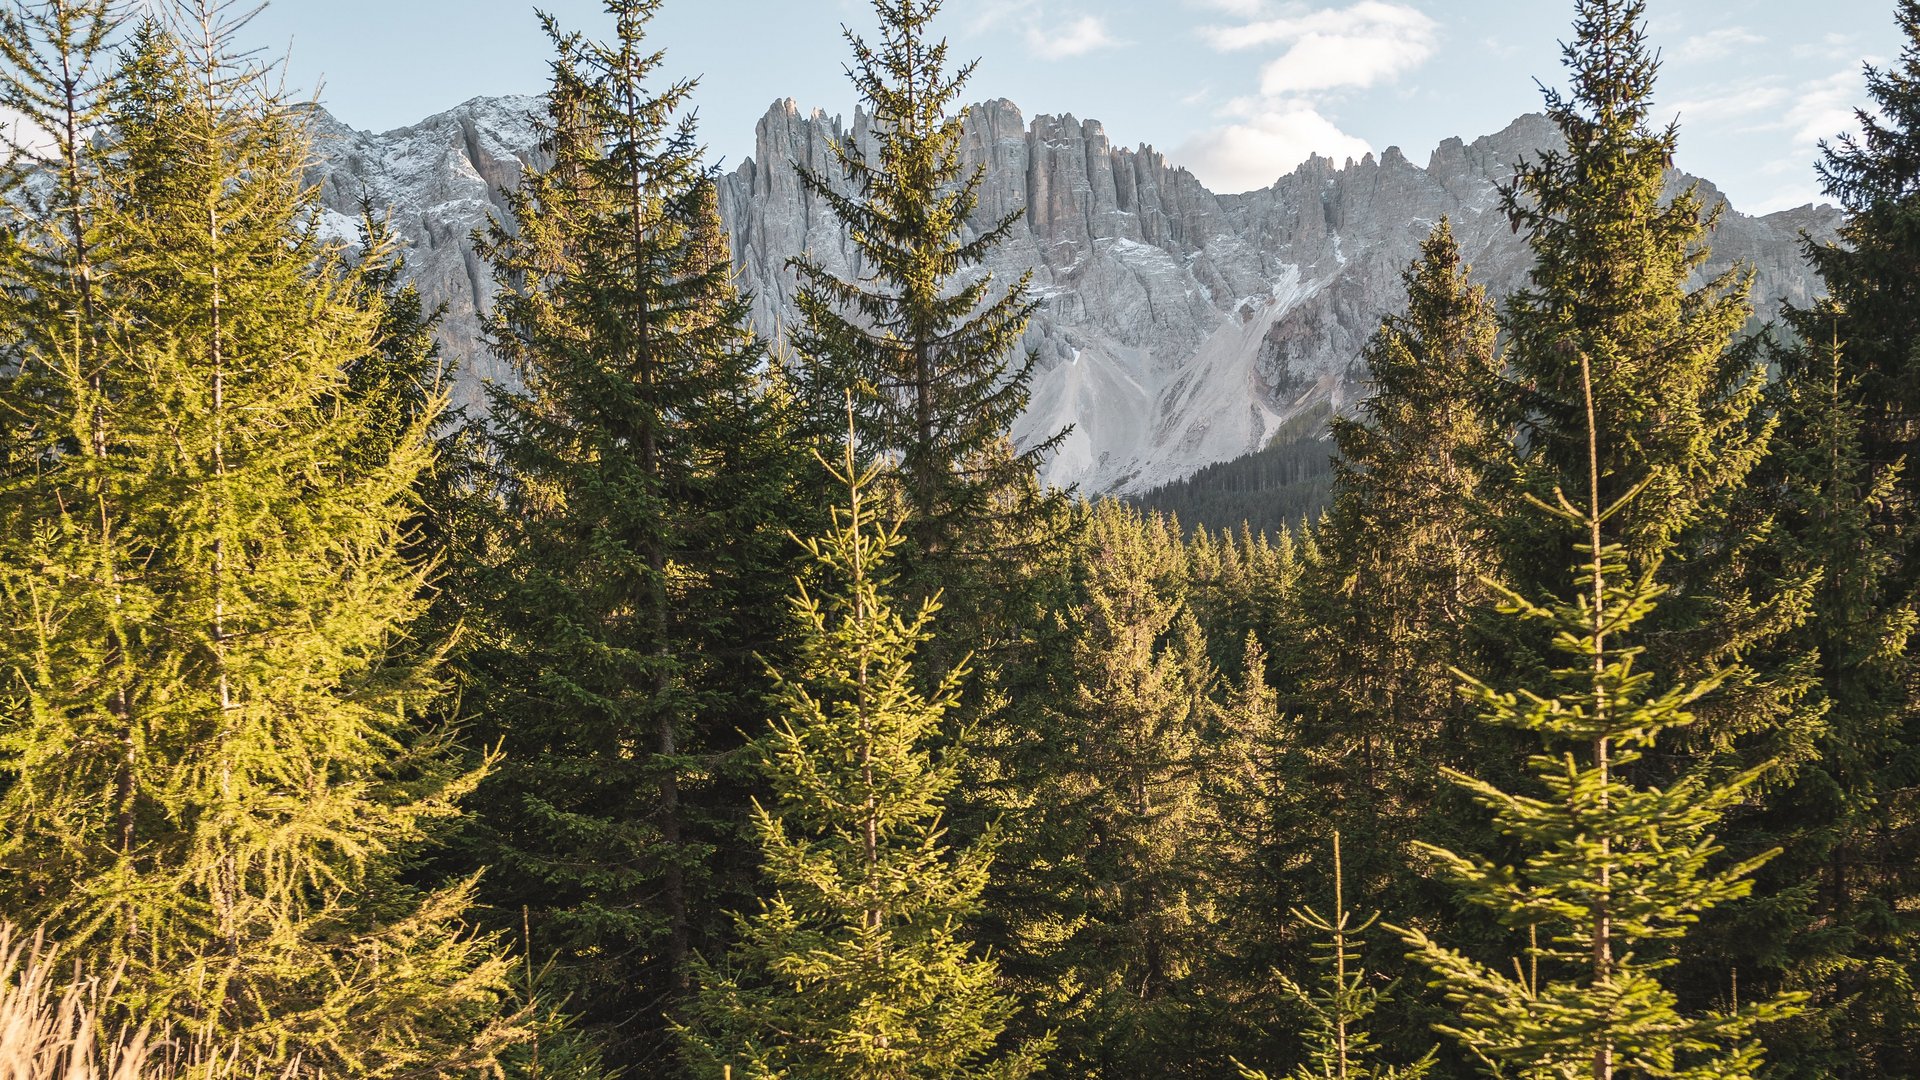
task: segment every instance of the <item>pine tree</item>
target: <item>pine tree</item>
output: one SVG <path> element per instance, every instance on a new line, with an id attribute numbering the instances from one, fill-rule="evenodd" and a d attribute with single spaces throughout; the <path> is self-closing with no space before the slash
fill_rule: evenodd
<path id="1" fill-rule="evenodd" d="M 1806 340 L 1818 346 L 1835 334 L 1846 343 L 1845 362 L 1864 410 L 1862 435 L 1868 462 L 1883 467 L 1911 456 L 1920 432 L 1920 244 L 1914 240 L 1916 215 L 1920 215 L 1920 1 L 1895 0 L 1895 18 L 1905 40 L 1898 64 L 1866 68 L 1867 89 L 1875 108 L 1856 110 L 1859 135 L 1844 134 L 1825 144 L 1816 167 L 1826 194 L 1837 200 L 1848 215 L 1837 242 L 1804 246 L 1827 291 L 1828 297 L 1803 311 L 1790 311 L 1787 318 Z M 1910 471 L 1901 485 L 1907 505 L 1913 501 L 1914 482 Z"/>
<path id="2" fill-rule="evenodd" d="M 500 743 L 508 760 L 483 793 L 471 858 L 491 866 L 483 893 L 505 929 L 530 926 L 529 957 L 556 965 L 550 979 L 584 1021 L 608 1040 L 610 1065 L 655 1067 L 675 1051 L 667 1021 L 686 1001 L 691 950 L 725 928 L 719 916 L 741 856 L 728 849 L 746 799 L 715 768 L 737 749 L 766 687 L 753 654 L 778 655 L 777 580 L 791 564 L 780 523 L 808 512 L 791 495 L 798 470 L 784 397 L 733 285 L 731 253 L 686 105 L 691 82 L 657 86 L 663 57 L 644 43 L 658 0 L 609 0 L 615 35 L 603 44 L 545 23 L 557 53 L 543 127 L 552 166 L 507 195 L 512 222 L 497 224 L 481 244 L 503 289 L 487 327 L 491 344 L 522 382 L 493 393 L 489 538 L 462 575 L 477 639 L 463 660 L 480 733 Z"/>
<path id="3" fill-rule="evenodd" d="M 361 1076 L 460 1076 L 485 1071 L 520 1033 L 495 944 L 462 929 L 472 884 L 408 885 L 405 866 L 478 777 L 454 765 L 447 735 L 416 722 L 439 677 L 434 656 L 396 657 L 420 610 L 424 569 L 401 554 L 411 488 L 429 460 L 424 420 L 383 455 L 369 453 L 371 412 L 347 393 L 348 371 L 378 347 L 364 280 L 308 227 L 317 203 L 303 176 L 308 146 L 300 112 L 269 93 L 257 65 L 234 58 L 223 5 L 170 8 L 171 25 L 142 24 L 102 99 L 91 104 L 68 198 L 78 232 L 17 231 L 31 258 L 7 261 L 5 292 L 17 297 L 80 280 L 89 288 L 91 316 L 19 319 L 20 365 L 4 387 L 6 441 L 36 468 L 8 475 L 0 500 L 8 526 L 0 559 L 0 615 L 9 690 L 0 703 L 0 911 L 122 971 L 111 1000 L 119 1018 L 170 1023 L 183 1037 L 251 1059 Z M 55 58 L 80 59 L 112 38 L 67 36 L 50 16 Z M 30 51 L 10 51 L 6 84 L 19 87 L 47 74 Z M 73 236 L 111 237 L 82 263 Z M 98 15 L 103 5 L 61 4 L 43 12 Z"/>
<path id="4" fill-rule="evenodd" d="M 857 280 L 843 280 L 805 256 L 791 262 L 802 284 L 795 301 L 803 322 L 793 341 L 806 362 L 815 413 L 833 414 L 846 391 L 854 393 L 862 452 L 897 459 L 898 496 L 906 513 L 905 581 L 916 595 L 927 595 L 936 582 L 957 605 L 964 633 L 976 610 L 998 606 L 985 592 L 1021 550 L 1057 540 L 1061 506 L 1035 480 L 1036 468 L 1065 432 L 1016 451 L 1008 432 L 1027 404 L 1036 355 L 1012 359 L 1040 302 L 1030 293 L 1030 272 L 1002 291 L 982 268 L 989 253 L 1008 238 L 1022 213 L 975 224 L 983 168 L 961 174 L 962 120 L 950 112 L 975 65 L 947 71 L 947 43 L 926 40 L 940 0 L 873 0 L 882 35 L 877 48 L 847 30 L 854 60 L 848 72 L 871 118 L 871 147 L 849 139 L 831 144 L 837 175 L 801 168 L 801 181 L 843 221 L 865 271 Z"/>
<path id="5" fill-rule="evenodd" d="M 1313 992 L 1282 976 L 1283 989 L 1309 1014 L 1310 1026 L 1300 1034 L 1309 1056 L 1289 1074 L 1289 1080 L 1419 1080 L 1433 1069 L 1434 1050 L 1407 1067 L 1380 1065 L 1371 1060 L 1380 1048 L 1362 1026 L 1392 991 L 1369 985 L 1369 973 L 1360 964 L 1364 934 L 1378 919 L 1378 914 L 1357 920 L 1345 904 L 1340 835 L 1336 830 L 1332 840 L 1333 909 L 1330 918 L 1309 907 L 1290 910 L 1295 921 L 1326 936 L 1317 945 L 1316 964 L 1322 968 L 1321 987 Z M 1240 1066 L 1243 1080 L 1269 1080 L 1268 1073 Z"/>
<path id="6" fill-rule="evenodd" d="M 1660 549 L 1647 552 L 1637 574 L 1630 570 L 1626 545 L 1605 542 L 1605 525 L 1657 489 L 1655 473 L 1607 504 L 1604 445 L 1627 436 L 1601 427 L 1593 359 L 1581 352 L 1571 359 L 1586 426 L 1586 507 L 1578 508 L 1558 490 L 1555 503 L 1535 502 L 1551 519 L 1579 528 L 1584 565 L 1575 565 L 1576 599 L 1541 605 L 1507 589 L 1505 610 L 1551 629 L 1554 650 L 1570 658 L 1552 672 L 1555 690 L 1505 692 L 1471 681 L 1489 724 L 1539 734 L 1544 746 L 1527 762 L 1540 794 L 1516 793 L 1449 768 L 1447 775 L 1473 795 L 1517 852 L 1512 864 L 1420 844 L 1467 900 L 1528 940 L 1513 956 L 1513 974 L 1438 943 L 1422 929 L 1397 929 L 1458 1015 L 1442 1028 L 1496 1073 L 1534 1077 L 1752 1077 L 1763 1059 L 1755 1028 L 1793 1014 L 1799 996 L 1784 995 L 1701 1015 L 1687 1015 L 1660 973 L 1676 962 L 1656 949 L 1684 937 L 1702 913 L 1749 893 L 1752 873 L 1778 851 L 1709 870 L 1722 849 L 1710 831 L 1770 767 L 1764 763 L 1718 780 L 1693 773 L 1665 788 L 1633 783 L 1634 767 L 1664 734 L 1693 722 L 1689 707 L 1720 688 L 1722 672 L 1656 692 L 1653 673 L 1636 669 L 1645 647 L 1622 642 L 1656 610 Z"/>
<path id="7" fill-rule="evenodd" d="M 1014 775 L 1026 778 L 1028 802 L 1008 817 L 1007 870 L 995 884 L 993 935 L 1011 979 L 1036 1002 L 1037 1021 L 1061 1029 L 1059 1066 L 1071 1075 L 1128 1076 L 1185 1061 L 1198 1066 L 1206 1057 L 1188 1051 L 1210 1035 L 1190 1014 L 1210 949 L 1217 891 L 1210 879 L 1204 778 L 1210 775 L 1213 673 L 1204 636 L 1186 602 L 1186 553 L 1174 524 L 1107 501 L 1096 507 L 1078 539 L 1072 591 L 1059 619 L 1064 655 L 1043 695 L 1031 740 L 1016 749 Z"/>
<path id="8" fill-rule="evenodd" d="M 1421 257 L 1405 271 L 1407 312 L 1387 318 L 1365 351 L 1373 389 L 1357 419 L 1337 418 L 1334 502 L 1318 533 L 1324 558 L 1301 584 L 1304 669 L 1299 675 L 1308 713 L 1303 736 L 1328 767 L 1316 782 L 1331 803 L 1329 812 L 1365 841 L 1358 845 L 1358 881 L 1375 894 L 1386 895 L 1401 865 L 1401 851 L 1433 804 L 1435 756 L 1460 752 L 1468 709 L 1452 670 L 1470 661 L 1470 623 L 1491 601 L 1483 579 L 1501 574 L 1490 502 L 1511 476 L 1511 446 L 1495 394 L 1504 366 L 1495 354 L 1496 314 L 1481 288 L 1471 284 L 1448 222 L 1442 221 L 1423 244 Z"/>
<path id="9" fill-rule="evenodd" d="M 850 441 L 845 460 L 831 474 L 848 492 L 830 533 L 805 544 L 820 578 L 819 593 L 803 584 L 791 603 L 803 636 L 794 671 L 777 675 L 777 718 L 765 748 L 774 801 L 754 814 L 765 875 L 774 892 L 757 914 L 742 917 L 726 967 L 706 970 L 688 1041 L 713 1074 L 728 1065 L 741 1077 L 810 1080 L 1027 1076 L 1039 1069 L 1044 1039 L 1005 1045 L 1001 1036 L 1016 1004 L 999 990 L 997 965 L 968 946 L 959 925 L 976 908 L 993 859 L 990 845 L 951 846 L 941 821 L 942 806 L 956 780 L 953 752 L 935 756 L 963 669 L 952 671 L 931 696 L 919 691 L 913 655 L 928 638 L 937 601 L 926 601 L 911 620 L 891 607 L 888 561 L 903 540 L 899 528 L 876 525 L 868 502 L 878 469 L 858 466 Z"/>

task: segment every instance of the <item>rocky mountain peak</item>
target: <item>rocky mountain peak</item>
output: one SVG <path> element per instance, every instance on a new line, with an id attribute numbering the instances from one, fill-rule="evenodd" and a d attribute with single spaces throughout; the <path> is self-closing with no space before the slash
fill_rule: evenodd
<path id="1" fill-rule="evenodd" d="M 1021 210 L 1025 217 L 988 267 L 1003 282 L 1030 269 L 1043 306 L 1025 341 L 1040 356 L 1032 403 L 1015 436 L 1033 439 L 1071 425 L 1072 433 L 1048 468 L 1047 479 L 1091 492 L 1137 492 L 1263 446 L 1298 416 L 1350 401 L 1363 389 L 1360 349 L 1383 315 L 1402 304 L 1399 275 L 1438 219 L 1448 216 L 1477 276 L 1498 296 L 1524 282 L 1529 256 L 1498 210 L 1499 188 L 1522 158 L 1558 143 L 1557 130 L 1540 114 L 1527 114 L 1490 136 L 1442 141 L 1420 168 L 1397 147 L 1340 164 L 1317 154 L 1263 190 L 1217 195 L 1150 146 L 1115 146 L 1102 122 L 1066 114 L 1025 116 L 1013 102 L 998 98 L 969 107 L 963 117 L 965 164 L 985 166 L 976 229 Z M 482 379 L 509 378 L 478 345 L 478 316 L 492 297 L 492 280 L 473 254 L 469 234 L 503 209 L 499 191 L 539 164 L 532 98 L 480 98 L 398 130 L 374 136 L 323 118 L 315 172 L 326 206 L 344 221 L 357 215 L 362 195 L 393 209 L 394 228 L 409 244 L 410 272 L 430 301 L 448 304 L 445 346 L 463 365 L 462 397 L 476 402 Z M 776 101 L 755 127 L 755 153 L 723 176 L 720 200 L 756 323 L 765 334 L 792 320 L 790 257 L 804 252 L 842 274 L 858 273 L 857 258 L 839 221 L 800 182 L 799 169 L 834 175 L 831 139 L 868 140 L 869 118 L 857 109 L 851 119 Z M 1832 208 L 1807 208 L 1756 218 L 1728 212 L 1715 235 L 1710 275 L 1737 258 L 1756 267 L 1756 306 L 1769 318 L 1784 300 L 1806 302 L 1816 282 L 1799 257 L 1799 236 L 1832 237 L 1840 217 Z"/>

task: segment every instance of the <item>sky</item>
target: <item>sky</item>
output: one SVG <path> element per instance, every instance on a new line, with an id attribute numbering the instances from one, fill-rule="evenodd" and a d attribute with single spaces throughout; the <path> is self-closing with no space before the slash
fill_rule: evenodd
<path id="1" fill-rule="evenodd" d="M 1473 139 L 1541 106 L 1540 86 L 1564 86 L 1559 42 L 1570 34 L 1573 0 L 948 0 L 933 29 L 949 40 L 955 59 L 980 59 L 964 100 L 1011 99 L 1024 111 L 1100 120 L 1116 145 L 1152 145 L 1218 192 L 1265 187 L 1314 152 L 1340 160 L 1396 146 L 1418 164 L 1449 135 Z M 1897 62 L 1902 42 L 1889 0 L 1652 0 L 1648 30 L 1663 59 L 1656 115 L 1681 122 L 1679 166 L 1716 183 L 1738 210 L 1759 214 L 1822 200 L 1812 166 L 1819 142 L 1856 126 L 1852 110 L 1867 103 L 1861 65 Z M 474 96 L 541 91 L 551 53 L 528 0 L 274 0 L 244 31 L 245 40 L 271 54 L 286 53 L 290 85 L 311 91 L 342 121 L 370 131 L 403 127 Z M 667 51 L 667 74 L 701 78 L 694 98 L 711 158 L 730 168 L 753 154 L 753 125 L 779 99 L 850 116 L 854 102 L 841 27 L 871 37 L 875 17 L 867 0 L 667 0 L 649 28 L 649 42 Z M 611 27 L 601 0 L 540 0 L 568 28 L 602 35 Z"/>

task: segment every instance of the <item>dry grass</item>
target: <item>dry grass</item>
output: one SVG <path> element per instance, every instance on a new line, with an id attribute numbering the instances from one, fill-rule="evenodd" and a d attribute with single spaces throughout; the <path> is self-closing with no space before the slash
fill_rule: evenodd
<path id="1" fill-rule="evenodd" d="M 274 1080 L 292 1080 L 300 1074 L 292 1067 L 278 1073 L 238 1060 L 236 1056 L 212 1054 L 162 1038 L 154 1038 L 149 1030 L 107 1030 L 101 1019 L 100 1002 L 111 994 L 114 977 L 90 977 L 77 965 L 62 965 L 42 934 L 29 935 L 0 922 L 0 1080 Z"/>

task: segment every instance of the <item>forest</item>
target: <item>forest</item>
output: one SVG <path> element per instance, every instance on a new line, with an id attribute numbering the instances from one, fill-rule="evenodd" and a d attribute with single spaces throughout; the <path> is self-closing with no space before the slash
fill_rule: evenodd
<path id="1" fill-rule="evenodd" d="M 248 11 L 229 0 L 0 2 L 0 103 L 17 114 L 0 186 L 0 1075 L 25 1080 L 257 1077 L 744 1080 L 1916 1078 L 1920 1065 L 1920 483 L 1907 459 L 1920 435 L 1920 0 L 1893 0 L 1905 52 L 1869 73 L 1859 135 L 1832 137 L 1811 167 L 1847 217 L 1839 243 L 1803 242 L 1826 296 L 1753 334 L 1752 271 L 1701 274 L 1719 205 L 1664 187 L 1681 133 L 1654 105 L 1660 63 L 1644 0 L 1570 0 L 1561 89 L 1542 93 L 1566 145 L 1517 164 L 1498 208 L 1534 254 L 1525 289 L 1488 296 L 1441 220 L 1367 349 L 1368 397 L 1328 420 L 1336 459 L 1325 490 L 1293 459 L 1250 465 L 1302 489 L 1239 529 L 1044 486 L 1036 470 L 1064 434 L 1016 446 L 1007 433 L 1029 398 L 1031 281 L 980 272 L 1018 218 L 985 218 L 959 143 L 970 64 L 931 29 L 940 0 L 873 0 L 839 58 L 873 128 L 804 176 L 861 253 L 854 279 L 801 257 L 796 317 L 772 341 L 753 332 L 695 122 L 696 83 L 664 78 L 653 0 L 607 0 L 604 36 L 545 19 L 552 76 L 539 118 L 543 157 L 477 244 L 500 289 L 485 341 L 512 372 L 481 411 L 447 406 L 452 372 L 379 205 L 349 243 L 319 229 L 309 105 L 235 40 Z M 1226 473 L 1185 493 L 1195 504 L 1245 487 Z"/>

